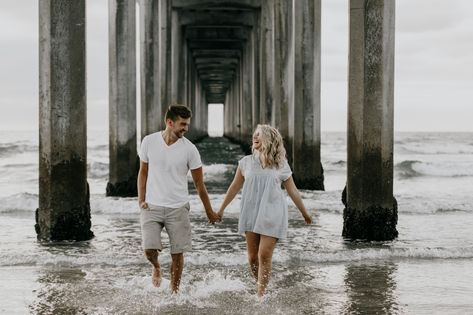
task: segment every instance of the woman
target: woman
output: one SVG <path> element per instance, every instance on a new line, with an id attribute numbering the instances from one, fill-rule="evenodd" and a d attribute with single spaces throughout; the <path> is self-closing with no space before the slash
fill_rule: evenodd
<path id="1" fill-rule="evenodd" d="M 288 221 L 286 199 L 281 187 L 281 181 L 287 192 L 301 213 L 306 223 L 311 225 L 312 219 L 305 207 L 291 175 L 291 170 L 285 157 L 285 151 L 282 138 L 277 129 L 267 125 L 258 125 L 253 135 L 252 142 L 252 155 L 246 156 L 239 161 L 238 167 L 233 181 L 228 189 L 218 213 L 221 219 L 227 205 L 231 202 L 243 186 L 239 224 L 239 233 L 245 235 L 247 244 L 248 258 L 251 270 L 257 282 L 257 296 L 263 296 L 270 278 L 273 251 L 277 241 L 286 237 Z"/>

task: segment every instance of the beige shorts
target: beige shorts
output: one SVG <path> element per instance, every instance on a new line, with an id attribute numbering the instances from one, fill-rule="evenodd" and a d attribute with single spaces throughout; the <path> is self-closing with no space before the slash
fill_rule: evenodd
<path id="1" fill-rule="evenodd" d="M 168 234 L 171 250 L 171 254 L 183 253 L 192 249 L 191 238 L 191 227 L 189 217 L 190 206 L 188 202 L 183 206 L 179 208 L 173 208 L 157 206 L 148 203 L 148 209 L 141 209 L 140 219 L 141 223 L 142 239 L 142 243 L 143 249 L 156 249 L 161 251 L 163 247 L 161 239 L 161 232 L 164 226 Z"/>

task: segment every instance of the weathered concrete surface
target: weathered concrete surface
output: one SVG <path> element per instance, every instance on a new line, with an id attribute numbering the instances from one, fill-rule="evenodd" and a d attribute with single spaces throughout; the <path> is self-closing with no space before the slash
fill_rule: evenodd
<path id="1" fill-rule="evenodd" d="M 172 11 L 171 0 L 159 0 L 159 27 L 160 31 L 159 36 L 159 71 L 160 93 L 160 103 L 162 108 L 163 118 L 167 107 L 172 103 L 171 94 L 171 38 L 171 19 Z M 164 129 L 165 127 L 164 121 L 162 119 L 162 124 L 160 129 Z"/>
<path id="2" fill-rule="evenodd" d="M 160 20 L 159 11 L 159 0 L 139 0 L 140 18 L 140 33 L 141 57 L 140 72 L 141 78 L 140 82 L 141 92 L 141 138 L 149 134 L 160 130 L 163 126 L 164 117 L 163 116 L 163 105 L 161 102 L 161 91 L 160 86 L 161 84 L 159 55 L 160 53 L 160 31 L 159 24 Z"/>
<path id="3" fill-rule="evenodd" d="M 136 61 L 135 34 L 136 30 L 135 21 L 135 0 L 110 0 L 109 5 L 109 130 L 109 180 L 106 191 L 106 196 L 120 196 L 124 197 L 137 195 L 136 181 L 138 166 L 138 160 L 136 146 Z"/>
<path id="4" fill-rule="evenodd" d="M 260 120 L 259 123 L 266 124 L 271 123 L 272 109 L 274 90 L 274 76 L 273 57 L 272 52 L 274 48 L 273 43 L 273 35 L 272 10 L 272 1 L 264 1 L 261 3 L 260 22 L 260 38 L 259 42 L 260 44 L 259 48 L 260 52 L 259 59 L 260 57 L 260 112 L 259 116 Z"/>
<path id="5" fill-rule="evenodd" d="M 349 234 L 349 238 L 358 240 L 362 239 L 367 240 L 381 241 L 386 240 L 386 235 L 389 235 L 393 233 L 392 229 L 392 225 L 396 226 L 398 217 L 397 212 L 398 206 L 396 198 L 393 197 L 393 203 L 392 207 L 388 208 L 372 207 L 367 209 L 366 212 L 369 212 L 369 215 L 364 215 L 361 211 L 347 207 L 347 188 L 346 185 L 343 191 L 341 199 L 345 207 L 343 215 L 345 221 L 353 223 L 351 226 L 344 224 L 342 235 Z M 395 237 L 398 235 L 394 231 Z"/>
<path id="6" fill-rule="evenodd" d="M 293 3 L 293 29 L 292 34 L 293 38 L 293 65 L 292 70 L 294 79 L 289 81 L 293 86 L 290 90 L 292 95 L 289 118 L 289 136 L 291 140 L 292 147 L 290 151 L 293 169 L 293 176 L 298 188 L 317 190 L 324 190 L 324 176 L 321 161 L 320 145 L 321 141 L 320 87 L 321 83 L 321 0 L 300 0 Z"/>
<path id="7" fill-rule="evenodd" d="M 36 222 L 35 229 L 39 240 L 53 241 L 62 240 L 87 240 L 93 237 L 91 229 L 89 197 L 87 180 L 86 118 L 86 91 L 85 0 L 75 1 L 39 1 L 39 12 L 39 120 L 40 137 L 39 146 L 39 207 L 36 211 Z"/>
<path id="8" fill-rule="evenodd" d="M 251 143 L 253 128 L 256 122 L 253 122 L 253 109 L 252 111 L 253 103 L 253 87 L 254 79 L 252 75 L 252 69 L 253 65 L 252 60 L 252 42 L 248 40 L 245 40 L 245 44 L 243 52 L 243 57 L 241 61 L 241 78 L 242 82 L 241 87 L 241 93 L 242 97 L 241 106 L 241 137 L 243 141 L 247 143 Z"/>
<path id="9" fill-rule="evenodd" d="M 259 65 L 260 55 L 260 47 L 259 43 L 260 33 L 260 23 L 255 23 L 253 30 L 250 35 L 250 39 L 252 43 L 252 49 L 251 53 L 252 59 L 252 79 L 253 81 L 252 86 L 253 90 L 252 97 L 252 115 L 253 129 L 255 125 L 261 121 L 260 116 L 261 111 L 260 98 L 260 88 L 261 84 L 260 80 L 261 70 Z"/>
<path id="10" fill-rule="evenodd" d="M 177 12 L 173 10 L 171 13 L 171 19 L 170 23 L 171 35 L 170 39 L 171 53 L 171 61 L 168 65 L 171 72 L 171 103 L 176 103 L 180 104 L 184 103 L 183 95 L 180 94 L 179 87 L 183 78 L 181 70 L 182 70 L 182 57 L 183 53 L 182 51 L 183 47 L 182 38 L 182 31 L 179 25 L 179 16 Z"/>
<path id="11" fill-rule="evenodd" d="M 344 221 L 343 236 L 352 239 L 363 239 L 390 240 L 397 237 L 397 211 L 393 195 L 393 100 L 394 78 L 394 25 L 395 5 L 394 1 L 377 1 L 359 0 L 350 2 L 350 47 L 349 80 L 348 123 L 347 205 L 344 211 Z"/>
<path id="12" fill-rule="evenodd" d="M 290 95 L 293 88 L 293 65 L 290 59 L 293 49 L 291 32 L 293 19 L 292 18 L 293 13 L 292 2 L 283 0 L 276 0 L 272 2 L 272 20 L 273 38 L 272 42 L 273 46 L 271 59 L 273 60 L 273 78 L 274 86 L 272 100 L 273 98 L 271 113 L 271 124 L 279 130 L 283 138 L 288 159 L 290 164 L 292 164 L 292 146 L 289 135 L 289 119 L 288 115 L 291 104 Z"/>

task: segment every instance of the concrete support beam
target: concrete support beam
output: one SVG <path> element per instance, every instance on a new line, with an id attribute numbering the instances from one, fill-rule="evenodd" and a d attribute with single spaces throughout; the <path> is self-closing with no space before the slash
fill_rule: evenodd
<path id="1" fill-rule="evenodd" d="M 273 40 L 273 47 L 272 51 L 274 83 L 271 124 L 278 129 L 283 137 L 285 147 L 287 151 L 287 155 L 290 163 L 292 162 L 292 150 L 291 137 L 289 137 L 288 114 L 288 110 L 290 105 L 290 99 L 293 93 L 294 86 L 293 81 L 294 76 L 293 61 L 294 48 L 292 44 L 291 24 L 293 13 L 292 2 L 285 0 L 274 0 L 272 8 Z"/>
<path id="2" fill-rule="evenodd" d="M 260 26 L 258 22 L 254 28 L 250 39 L 252 43 L 251 59 L 252 77 L 252 105 L 252 119 L 253 125 L 252 129 L 254 130 L 256 126 L 260 121 L 260 111 L 261 113 L 260 104 L 260 87 L 261 83 L 259 79 L 260 77 L 260 70 L 259 63 L 260 53 L 259 49 L 260 47 L 259 43 L 260 33 Z"/>
<path id="3" fill-rule="evenodd" d="M 320 108 L 321 60 L 321 0 L 294 0 L 293 5 L 292 37 L 293 41 L 293 70 L 294 79 L 290 81 L 293 85 L 289 93 L 292 97 L 289 130 L 292 147 L 290 151 L 292 155 L 293 174 L 296 184 L 300 188 L 316 190 L 324 190 L 324 177 L 321 163 L 320 148 L 321 135 L 320 126 L 321 121 Z"/>
<path id="4" fill-rule="evenodd" d="M 235 85 L 234 89 L 235 105 L 235 112 L 234 121 L 236 122 L 236 126 L 235 135 L 238 142 L 242 143 L 243 138 L 242 137 L 242 84 L 241 65 L 236 73 L 235 80 L 234 79 Z"/>
<path id="5" fill-rule="evenodd" d="M 228 126 L 229 132 L 227 136 L 232 140 L 237 141 L 238 137 L 239 123 L 240 123 L 237 115 L 238 111 L 238 105 L 236 102 L 236 90 L 235 92 L 236 84 L 235 79 L 229 89 L 228 93 L 229 103 L 228 102 L 229 121 Z"/>
<path id="6" fill-rule="evenodd" d="M 138 162 L 136 146 L 136 63 L 135 34 L 136 30 L 135 21 L 135 0 L 109 0 L 109 127 L 109 152 L 110 163 L 109 180 L 106 191 L 106 196 L 137 196 L 136 182 Z"/>
<path id="7" fill-rule="evenodd" d="M 229 117 L 228 107 L 229 109 L 229 100 L 228 93 L 229 95 L 228 89 L 225 95 L 225 99 L 223 105 L 223 134 L 225 137 L 228 133 Z"/>
<path id="8" fill-rule="evenodd" d="M 190 7 L 196 10 L 202 9 L 205 6 L 211 5 L 215 10 L 215 7 L 226 8 L 230 6 L 235 4 L 234 0 L 203 0 L 174 0 L 172 6 L 182 8 L 186 7 Z M 239 0 L 238 2 L 239 8 L 243 9 L 247 8 L 251 9 L 252 8 L 257 8 L 260 6 L 261 0 Z"/>
<path id="9" fill-rule="evenodd" d="M 85 0 L 75 1 L 39 1 L 39 137 L 39 207 L 36 211 L 36 222 L 35 229 L 39 240 L 75 240 L 79 241 L 91 239 L 93 235 L 91 229 L 89 194 L 87 179 L 86 116 L 86 40 Z"/>
<path id="10" fill-rule="evenodd" d="M 231 105 L 232 107 L 231 98 L 231 86 L 227 91 L 226 93 L 224 105 L 224 136 L 230 136 L 231 132 L 232 123 L 231 114 Z"/>
<path id="11" fill-rule="evenodd" d="M 260 26 L 261 24 L 260 41 L 260 74 L 260 123 L 271 123 L 271 114 L 274 91 L 273 63 L 272 56 L 273 47 L 272 10 L 272 1 L 264 1 L 261 5 Z"/>
<path id="12" fill-rule="evenodd" d="M 180 10 L 181 13 L 180 18 L 181 25 L 218 26 L 226 26 L 230 25 L 235 26 L 252 26 L 254 22 L 253 19 L 253 12 L 246 10 L 228 10 L 228 8 L 225 10 L 208 10 L 204 11 L 200 10 Z"/>
<path id="13" fill-rule="evenodd" d="M 180 60 L 179 62 L 181 65 L 179 69 L 178 86 L 178 97 L 184 104 L 188 104 L 189 100 L 187 97 L 187 91 L 188 87 L 186 83 L 189 81 L 189 68 L 187 65 L 193 60 L 188 50 L 187 43 L 185 39 L 181 37 L 181 44 L 182 46 L 180 50 Z"/>
<path id="14" fill-rule="evenodd" d="M 141 83 L 141 139 L 145 136 L 161 129 L 163 125 L 163 113 L 165 109 L 161 108 L 166 104 L 162 104 L 160 96 L 161 88 L 160 90 L 159 59 L 160 46 L 159 37 L 160 33 L 159 22 L 159 0 L 140 0 L 140 27 L 141 63 L 140 67 Z"/>
<path id="15" fill-rule="evenodd" d="M 234 81 L 229 90 L 230 90 L 230 101 L 231 99 L 230 106 L 230 127 L 231 125 L 230 133 L 231 139 L 232 137 L 235 141 L 238 137 L 237 133 L 238 129 L 239 121 L 237 117 L 238 108 L 236 103 L 236 99 L 235 92 L 236 94 L 235 87 L 236 85 Z"/>
<path id="16" fill-rule="evenodd" d="M 203 96 L 200 105 L 200 119 L 199 134 L 199 138 L 202 138 L 208 136 L 208 131 L 207 133 L 208 125 L 208 103 L 206 93 L 203 93 Z"/>
<path id="17" fill-rule="evenodd" d="M 229 125 L 230 131 L 229 136 L 231 140 L 235 140 L 237 139 L 236 130 L 238 129 L 237 124 L 238 126 L 239 122 L 236 118 L 237 106 L 235 96 L 235 78 L 234 80 L 231 84 L 228 91 L 229 95 L 230 102 L 229 103 L 229 117 L 230 121 Z"/>
<path id="18" fill-rule="evenodd" d="M 252 131 L 253 127 L 252 114 L 253 101 L 252 96 L 253 85 L 252 76 L 252 65 L 251 50 L 252 52 L 251 42 L 247 42 L 244 51 L 241 62 L 241 94 L 242 98 L 241 105 L 241 140 L 246 147 L 251 147 L 252 140 Z"/>
<path id="19" fill-rule="evenodd" d="M 159 37 L 159 71 L 160 93 L 160 101 L 163 111 L 163 118 L 165 112 L 171 101 L 171 84 L 172 80 L 171 57 L 171 27 L 172 11 L 171 0 L 159 0 L 159 26 L 160 30 Z M 165 125 L 162 119 L 162 124 L 160 129 L 164 129 Z"/>
<path id="20" fill-rule="evenodd" d="M 199 139 L 200 137 L 200 132 L 202 121 L 202 101 L 205 97 L 205 93 L 200 83 L 200 81 L 198 86 L 199 92 L 196 99 L 188 105 L 191 109 L 193 113 L 193 116 L 190 130 L 186 136 L 190 139 L 194 141 Z"/>
<path id="21" fill-rule="evenodd" d="M 344 217 L 343 237 L 354 239 L 381 240 L 393 240 L 398 234 L 396 229 L 397 219 L 397 208 L 393 193 L 393 106 L 394 84 L 394 33 L 395 1 L 380 1 L 358 0 L 350 2 L 350 43 L 349 66 L 348 123 L 348 152 L 346 202 Z"/>
<path id="22" fill-rule="evenodd" d="M 187 100 L 186 102 L 190 104 L 191 103 L 195 102 L 196 97 L 196 93 L 197 77 L 197 72 L 196 72 L 192 56 L 188 56 L 187 61 L 188 74 L 187 91 Z"/>
<path id="23" fill-rule="evenodd" d="M 171 103 L 176 103 L 183 104 L 184 102 L 183 96 L 179 92 L 179 86 L 182 79 L 182 74 L 180 71 L 182 68 L 181 61 L 182 63 L 182 50 L 181 33 L 179 25 L 179 19 L 178 14 L 174 9 L 171 13 L 171 20 L 169 25 L 171 28 L 171 37 L 169 42 L 171 46 L 171 62 L 169 66 L 171 70 Z"/>

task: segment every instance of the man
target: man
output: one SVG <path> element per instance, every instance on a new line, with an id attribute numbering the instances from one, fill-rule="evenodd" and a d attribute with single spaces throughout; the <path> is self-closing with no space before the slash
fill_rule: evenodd
<path id="1" fill-rule="evenodd" d="M 158 288 L 161 283 L 161 273 L 157 254 L 162 250 L 161 235 L 162 228 L 165 227 L 169 237 L 172 261 L 171 268 L 171 289 L 173 293 L 178 293 L 184 262 L 183 253 L 191 249 L 191 227 L 189 219 L 189 197 L 187 185 L 187 174 L 190 169 L 192 177 L 210 223 L 214 223 L 220 219 L 212 209 L 203 179 L 202 163 L 197 148 L 184 135 L 188 130 L 192 113 L 185 105 L 170 105 L 166 113 L 165 118 L 166 126 L 165 130 L 148 135 L 142 141 L 140 152 L 140 168 L 138 176 L 138 200 L 141 211 L 140 215 L 143 245 L 145 255 L 153 266 L 152 277 L 153 284 Z"/>

